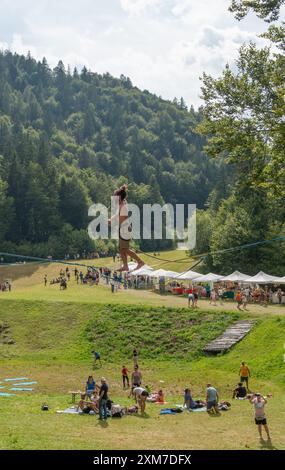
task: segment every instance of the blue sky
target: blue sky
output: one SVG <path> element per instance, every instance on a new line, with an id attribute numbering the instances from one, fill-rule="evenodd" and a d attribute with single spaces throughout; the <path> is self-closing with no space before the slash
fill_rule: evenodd
<path id="1" fill-rule="evenodd" d="M 267 28 L 266 24 L 252 15 L 242 22 L 236 21 L 233 15 L 228 12 L 229 0 L 36 0 L 1 0 L 0 31 L 0 48 L 26 54 L 29 49 L 35 58 L 40 59 L 45 56 L 52 67 L 61 59 L 72 67 L 85 65 L 89 68 L 99 73 L 109 72 L 116 76 L 123 74 L 130 77 L 133 83 L 141 89 L 147 89 L 167 99 L 183 96 L 189 105 L 197 106 L 201 103 L 199 96 L 201 84 L 199 78 L 204 71 L 215 76 L 219 75 L 227 62 L 233 65 L 240 45 L 251 40 L 256 40 L 256 36 Z M 257 43 L 264 44 L 258 38 Z"/>

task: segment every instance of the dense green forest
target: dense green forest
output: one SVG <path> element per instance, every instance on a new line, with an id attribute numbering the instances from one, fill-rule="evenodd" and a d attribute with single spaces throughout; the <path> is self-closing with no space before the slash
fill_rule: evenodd
<path id="1" fill-rule="evenodd" d="M 72 73 L 60 62 L 54 70 L 50 70 L 46 60 L 38 62 L 29 55 L 25 57 L 9 52 L 0 53 L 0 162 L 1 220 L 0 239 L 2 246 L 29 254 L 62 256 L 66 253 L 94 251 L 94 244 L 87 236 L 88 208 L 92 202 L 100 202 L 109 205 L 111 196 L 117 185 L 124 181 L 129 182 L 130 200 L 140 206 L 144 203 L 194 203 L 203 208 L 211 191 L 217 187 L 217 181 L 224 180 L 218 191 L 224 193 L 226 172 L 222 165 L 210 159 L 203 152 L 204 138 L 194 131 L 202 118 L 201 113 L 187 109 L 183 99 L 168 102 L 145 91 L 141 92 L 124 75 L 117 79 L 108 74 L 99 75 L 84 68 L 80 73 L 75 69 Z M 97 249 L 113 251 L 113 243 L 99 243 L 95 244 Z M 169 241 L 160 242 L 160 248 L 171 245 Z"/>
<path id="2" fill-rule="evenodd" d="M 46 60 L 39 61 L 6 51 L 0 53 L 0 242 L 2 250 L 31 255 L 61 257 L 68 254 L 98 251 L 111 254 L 116 251 L 115 241 L 92 241 L 87 235 L 88 209 L 92 202 L 109 203 L 115 187 L 128 181 L 130 200 L 140 206 L 144 203 L 197 203 L 197 244 L 194 254 L 216 251 L 248 243 L 272 238 L 285 233 L 285 121 L 285 56 L 285 23 L 271 24 L 264 36 L 273 48 L 258 49 L 253 43 L 241 47 L 234 72 L 227 66 L 220 78 L 215 79 L 205 73 L 202 80 L 203 107 L 196 111 L 187 107 L 183 99 L 168 101 L 135 87 L 127 77 L 114 78 L 109 74 L 100 75 L 85 69 L 71 71 L 61 62 L 51 71 Z M 284 242 L 225 253 L 215 253 L 204 261 L 203 269 L 227 273 L 236 268 L 253 274 L 260 269 L 284 275 L 285 265 Z M 273 23 L 278 20 L 279 3 L 275 1 L 274 14 L 258 0 L 250 4 L 260 18 Z M 174 247 L 172 240 L 164 240 L 159 242 L 141 241 L 140 248 L 146 250 Z M 249 12 L 248 3 L 232 1 L 232 9 L 239 21 Z"/>

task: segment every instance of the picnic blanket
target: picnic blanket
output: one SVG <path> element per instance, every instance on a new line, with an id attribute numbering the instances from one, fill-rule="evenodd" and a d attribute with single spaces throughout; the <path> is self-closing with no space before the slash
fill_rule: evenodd
<path id="1" fill-rule="evenodd" d="M 192 409 L 189 410 L 192 412 L 196 412 L 207 411 L 207 407 L 206 406 L 204 407 Z M 179 408 L 183 410 L 187 410 L 187 408 L 182 405 L 174 405 L 178 408 Z"/>
<path id="2" fill-rule="evenodd" d="M 184 409 L 179 408 L 181 407 L 178 407 L 174 408 L 167 408 L 161 409 L 159 414 L 163 415 L 167 414 L 176 415 L 184 411 L 182 410 Z"/>
<path id="3" fill-rule="evenodd" d="M 70 407 L 64 410 L 58 410 L 57 413 L 60 414 L 80 414 L 77 408 L 78 407 Z"/>

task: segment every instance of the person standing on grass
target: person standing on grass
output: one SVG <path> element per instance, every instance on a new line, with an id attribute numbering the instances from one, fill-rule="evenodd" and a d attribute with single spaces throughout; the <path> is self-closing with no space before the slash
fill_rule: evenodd
<path id="1" fill-rule="evenodd" d="M 127 186 L 123 185 L 118 189 L 114 192 L 114 196 L 119 197 L 119 212 L 108 221 L 110 225 L 114 219 L 118 219 L 119 225 L 119 248 L 120 256 L 123 263 L 122 267 L 117 271 L 129 271 L 128 264 L 128 256 L 131 258 L 136 260 L 137 264 L 136 269 L 138 269 L 145 264 L 143 260 L 129 247 L 130 244 L 129 229 L 126 225 L 128 218 L 127 195 Z"/>
<path id="2" fill-rule="evenodd" d="M 126 382 L 127 384 L 127 388 L 129 388 L 129 383 L 128 370 L 125 365 L 124 367 L 123 365 L 122 369 L 122 373 L 123 387 L 125 390 L 126 386 Z"/>
<path id="3" fill-rule="evenodd" d="M 47 274 L 45 274 L 44 278 L 44 282 L 45 288 L 47 286 L 47 282 L 48 278 L 47 280 Z"/>
<path id="4" fill-rule="evenodd" d="M 247 307 L 248 298 L 244 290 L 243 289 L 241 296 L 243 310 L 247 311 L 249 309 L 245 308 Z"/>
<path id="5" fill-rule="evenodd" d="M 193 289 L 190 289 L 188 295 L 188 306 L 189 308 L 191 303 L 191 307 L 194 307 L 194 296 Z"/>
<path id="6" fill-rule="evenodd" d="M 244 382 L 246 383 L 246 387 L 249 392 L 249 388 L 248 383 L 250 375 L 250 371 L 249 368 L 245 362 L 242 362 L 240 366 L 240 373 L 239 371 L 240 378 L 240 382 L 244 383 Z"/>
<path id="7" fill-rule="evenodd" d="M 267 402 L 267 400 L 260 395 L 262 394 L 257 393 L 255 394 L 254 394 L 250 400 L 251 404 L 255 405 L 254 406 L 255 412 L 255 423 L 258 427 L 258 430 L 261 441 L 262 439 L 262 427 L 264 427 L 265 431 L 266 432 L 268 441 L 270 441 L 271 440 L 268 426 L 265 414 L 265 406 Z"/>
<path id="8" fill-rule="evenodd" d="M 217 390 L 209 383 L 207 385 L 206 401 L 207 405 L 207 412 L 210 413 L 214 410 L 216 414 L 219 414 L 218 405 L 218 400 L 219 398 Z"/>
<path id="9" fill-rule="evenodd" d="M 95 391 L 96 384 L 94 379 L 93 376 L 89 376 L 87 381 L 86 384 L 86 395 L 90 398 L 93 394 Z"/>
<path id="10" fill-rule="evenodd" d="M 133 357 L 134 367 L 138 365 L 138 350 L 135 348 L 133 351 Z"/>
<path id="11" fill-rule="evenodd" d="M 217 294 L 215 289 L 212 289 L 211 293 L 210 294 L 210 304 L 211 306 L 214 302 L 214 306 L 218 305 L 216 304 Z"/>
<path id="12" fill-rule="evenodd" d="M 242 311 L 241 307 L 242 303 L 242 295 L 240 290 L 239 289 L 236 295 L 237 307 L 238 310 Z"/>
<path id="13" fill-rule="evenodd" d="M 277 292 L 277 296 L 279 305 L 281 305 L 282 301 L 282 297 L 283 293 L 281 289 L 282 288 L 278 288 Z"/>
<path id="14" fill-rule="evenodd" d="M 137 365 L 135 365 L 134 370 L 131 377 L 132 386 L 131 391 L 129 397 L 131 397 L 133 393 L 134 388 L 139 387 L 141 386 L 142 380 L 142 374 L 139 369 L 139 366 Z"/>
<path id="15" fill-rule="evenodd" d="M 106 420 L 107 418 L 107 409 L 108 391 L 108 386 L 105 378 L 103 376 L 101 379 L 101 385 L 99 393 L 99 420 Z"/>
<path id="16" fill-rule="evenodd" d="M 219 287 L 218 290 L 218 298 L 221 306 L 222 304 L 223 306 L 223 301 L 224 289 L 221 287 Z"/>
<path id="17" fill-rule="evenodd" d="M 94 366 L 95 368 L 98 361 L 100 365 L 100 367 L 102 367 L 101 358 L 101 354 L 97 351 L 93 350 L 95 351 L 92 351 L 92 352 L 94 356 Z"/>

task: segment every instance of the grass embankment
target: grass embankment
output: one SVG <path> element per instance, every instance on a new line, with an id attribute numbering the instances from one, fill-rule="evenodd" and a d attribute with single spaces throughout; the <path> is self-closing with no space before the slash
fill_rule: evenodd
<path id="1" fill-rule="evenodd" d="M 273 447 L 285 449 L 284 416 L 284 378 L 283 345 L 285 334 L 285 319 L 278 315 L 257 317 L 257 325 L 251 333 L 229 353 L 219 357 L 205 357 L 200 353 L 203 345 L 216 336 L 229 324 L 242 315 L 214 310 L 198 312 L 189 310 L 151 307 L 71 302 L 42 302 L 27 300 L 11 300 L 7 297 L 0 302 L 0 321 L 8 322 L 15 345 L 0 345 L 1 371 L 0 378 L 25 376 L 38 381 L 34 392 L 11 398 L 0 398 L 0 448 L 31 449 L 77 449 L 138 448 L 142 449 L 159 448 L 211 448 L 230 449 L 260 448 L 249 402 L 234 402 L 231 410 L 214 419 L 203 413 L 184 413 L 178 416 L 160 416 L 157 405 L 148 405 L 146 417 L 126 417 L 120 420 L 110 420 L 102 427 L 94 416 L 78 416 L 56 415 L 56 409 L 64 409 L 70 403 L 69 390 L 82 388 L 87 376 L 91 371 L 92 361 L 90 353 L 94 345 L 102 353 L 103 367 L 93 372 L 98 379 L 103 373 L 108 378 L 111 398 L 122 404 L 131 403 L 121 386 L 120 370 L 123 362 L 131 369 L 131 352 L 134 345 L 140 348 L 140 360 L 144 382 L 156 389 L 163 386 L 169 405 L 181 403 L 181 393 L 186 386 L 191 386 L 194 396 L 204 398 L 206 382 L 211 381 L 218 388 L 222 399 L 231 401 L 231 392 L 238 379 L 238 368 L 241 360 L 249 361 L 252 372 L 251 386 L 265 393 L 273 392 L 274 396 L 268 405 L 269 423 L 272 429 Z M 40 411 L 40 404 L 45 401 L 49 403 L 52 411 L 45 413 Z"/>

